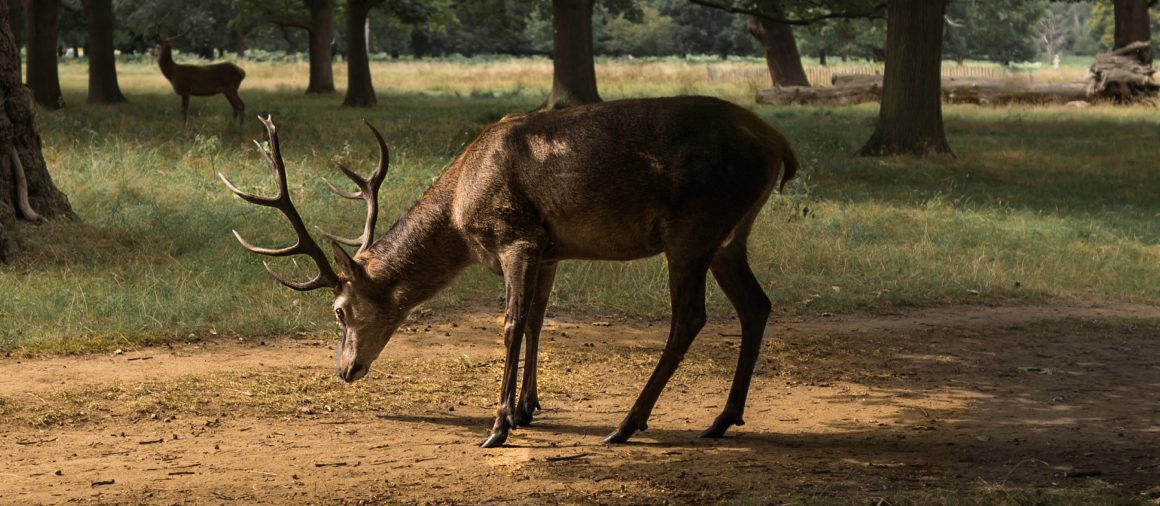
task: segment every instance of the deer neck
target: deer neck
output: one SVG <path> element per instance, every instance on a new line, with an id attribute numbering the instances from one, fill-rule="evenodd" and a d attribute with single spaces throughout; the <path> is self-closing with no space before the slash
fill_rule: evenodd
<path id="1" fill-rule="evenodd" d="M 171 47 L 163 46 L 159 52 L 158 59 L 159 65 L 163 74 L 166 78 L 171 80 L 176 69 L 176 64 L 173 59 Z"/>
<path id="2" fill-rule="evenodd" d="M 388 290 L 398 305 L 408 310 L 429 299 L 453 281 L 455 277 L 473 262 L 466 242 L 458 230 L 453 227 L 450 215 L 451 194 L 438 182 L 366 252 L 358 256 L 371 280 L 377 285 Z"/>

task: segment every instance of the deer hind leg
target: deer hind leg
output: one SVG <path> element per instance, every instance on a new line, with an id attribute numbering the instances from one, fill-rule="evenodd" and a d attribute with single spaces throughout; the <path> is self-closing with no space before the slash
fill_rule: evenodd
<path id="1" fill-rule="evenodd" d="M 711 267 L 711 272 L 737 312 L 742 326 L 741 347 L 732 385 L 724 410 L 707 430 L 702 433 L 701 437 L 721 438 L 731 425 L 744 425 L 743 413 L 750 384 L 762 343 L 766 324 L 771 310 L 771 304 L 748 264 L 745 239 L 744 234 L 722 247 L 714 258 Z"/>
<path id="2" fill-rule="evenodd" d="M 188 122 L 189 95 L 182 95 L 182 106 L 183 122 Z"/>
<path id="3" fill-rule="evenodd" d="M 670 293 L 672 312 L 670 333 L 665 348 L 657 365 L 638 398 L 618 428 L 603 440 L 607 444 L 625 443 L 635 432 L 647 429 L 647 422 L 658 398 L 667 383 L 679 365 L 694 339 L 705 323 L 705 281 L 711 254 L 689 261 L 674 258 L 672 254 L 668 255 Z"/>
<path id="4" fill-rule="evenodd" d="M 538 343 L 549 298 L 553 286 L 556 267 L 554 263 L 541 266 L 537 275 L 536 290 L 531 302 L 527 324 L 523 381 L 520 391 L 520 395 L 513 417 L 514 426 L 527 426 L 531 424 L 536 410 L 540 409 L 537 392 Z"/>
<path id="5" fill-rule="evenodd" d="M 506 351 L 505 364 L 496 418 L 491 435 L 482 443 L 481 447 L 490 448 L 501 446 L 506 440 L 511 428 L 515 426 L 514 419 L 516 400 L 516 385 L 522 340 L 529 316 L 530 305 L 535 295 L 540 249 L 536 244 L 521 242 L 506 248 L 500 255 L 500 261 L 505 281 L 506 303 L 504 325 L 504 339 Z"/>
<path id="6" fill-rule="evenodd" d="M 236 89 L 226 89 L 223 94 L 225 95 L 233 110 L 233 116 L 234 120 L 240 123 L 244 122 L 244 115 L 245 105 L 238 94 Z"/>

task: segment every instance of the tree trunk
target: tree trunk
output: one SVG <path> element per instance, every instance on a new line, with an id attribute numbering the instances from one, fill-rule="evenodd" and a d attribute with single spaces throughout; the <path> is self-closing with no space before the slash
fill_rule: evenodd
<path id="1" fill-rule="evenodd" d="M 892 0 L 888 3 L 887 47 L 882 101 L 876 129 L 859 154 L 869 156 L 904 154 L 926 155 L 952 155 L 944 131 L 940 95 L 940 70 L 946 0 Z"/>
<path id="2" fill-rule="evenodd" d="M 9 6 L 9 18 L 7 22 L 10 31 L 14 36 L 18 55 L 21 48 L 25 42 L 25 35 L 24 30 L 26 26 L 24 18 L 23 0 L 3 0 Z M 17 78 L 19 82 L 23 82 L 23 70 L 21 65 L 17 65 Z"/>
<path id="3" fill-rule="evenodd" d="M 334 9 L 334 0 L 305 0 L 306 5 L 310 12 L 310 42 L 309 53 L 310 67 L 307 94 L 330 94 L 335 92 L 331 54 L 331 45 L 334 35 L 333 23 Z"/>
<path id="4" fill-rule="evenodd" d="M 28 42 L 27 49 L 27 84 L 32 90 L 36 102 L 47 108 L 55 110 L 64 106 L 57 70 L 58 44 L 58 22 L 59 0 L 25 0 Z"/>
<path id="5" fill-rule="evenodd" d="M 9 260 L 19 247 L 17 221 L 21 219 L 35 219 L 20 204 L 24 199 L 34 213 L 47 218 L 58 217 L 75 218 L 66 196 L 57 189 L 48 173 L 41 151 L 41 140 L 34 127 L 35 109 L 30 92 L 19 81 L 20 54 L 10 30 L 7 3 L 0 1 L 0 187 L 0 261 Z"/>
<path id="6" fill-rule="evenodd" d="M 87 103 L 113 104 L 127 101 L 119 87 L 116 73 L 113 34 L 113 19 L 112 0 L 84 0 L 84 10 L 87 21 L 88 35 L 89 83 Z"/>
<path id="7" fill-rule="evenodd" d="M 791 26 L 785 24 L 772 22 L 768 20 L 750 16 L 747 22 L 747 30 L 761 43 L 772 82 L 776 86 L 811 86 L 804 70 Z"/>
<path id="8" fill-rule="evenodd" d="M 553 0 L 553 81 L 551 93 L 543 109 L 556 109 L 601 101 L 597 88 L 594 66 L 593 49 L 592 14 L 595 0 Z"/>
<path id="9" fill-rule="evenodd" d="M 369 56 L 367 50 L 367 42 L 365 28 L 370 9 L 383 0 L 348 0 L 348 5 L 346 11 L 346 25 L 348 80 L 346 96 L 342 105 L 349 107 L 370 107 L 377 103 L 369 66 Z"/>
<path id="10" fill-rule="evenodd" d="M 1134 42 L 1145 41 L 1151 41 L 1150 23 L 1147 0 L 1113 0 L 1114 12 L 1114 45 L 1113 50 L 1122 48 Z M 1153 57 L 1150 45 L 1137 50 L 1135 54 L 1141 63 L 1152 64 Z"/>

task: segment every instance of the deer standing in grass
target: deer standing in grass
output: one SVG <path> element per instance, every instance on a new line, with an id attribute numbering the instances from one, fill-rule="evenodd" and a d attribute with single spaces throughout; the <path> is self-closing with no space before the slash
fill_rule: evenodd
<path id="1" fill-rule="evenodd" d="M 467 266 L 480 262 L 505 280 L 506 304 L 503 332 L 506 354 L 496 420 L 484 447 L 502 446 L 512 428 L 530 424 L 539 405 L 536 387 L 537 345 L 558 262 L 571 259 L 632 260 L 663 253 L 668 263 L 672 318 L 668 340 L 657 367 L 622 423 L 604 442 L 621 443 L 645 427 L 660 393 L 705 322 L 705 276 L 710 271 L 740 316 L 742 342 L 735 376 L 724 410 L 701 436 L 721 437 L 731 425 L 743 425 L 742 415 L 771 305 L 747 262 L 747 238 L 761 208 L 777 185 L 782 166 L 781 188 L 799 166 L 787 139 L 749 111 L 727 102 L 702 96 L 617 101 L 507 117 L 484 129 L 384 236 L 374 241 L 378 191 L 390 160 L 383 137 L 371 126 L 380 146 L 380 163 L 367 180 L 340 164 L 339 168 L 359 186 L 357 192 L 336 191 L 345 198 L 366 200 L 368 215 L 361 238 L 350 240 L 327 234 L 338 272 L 309 234 L 289 195 L 276 127 L 265 118 L 270 151 L 260 148 L 277 181 L 278 195 L 270 199 L 242 192 L 221 175 L 226 185 L 245 201 L 282 210 L 299 236 L 296 245 L 281 249 L 256 248 L 234 232 L 245 249 L 277 257 L 304 253 L 314 259 L 320 273 L 308 282 L 286 281 L 266 267 L 279 282 L 298 291 L 330 287 L 336 296 L 333 308 L 342 332 L 335 354 L 338 375 L 348 383 L 361 379 L 410 311 L 449 284 Z M 516 385 L 522 344 L 526 336 L 525 365 L 518 399 Z M 359 248 L 352 258 L 338 242 Z"/>
<path id="2" fill-rule="evenodd" d="M 158 41 L 154 49 L 154 54 L 165 77 L 171 84 L 175 93 L 182 97 L 182 105 L 183 121 L 188 121 L 189 96 L 211 96 L 223 93 L 233 109 L 234 119 L 240 123 L 244 120 L 245 106 L 237 91 L 245 77 L 245 71 L 233 63 L 225 62 L 206 65 L 193 65 L 177 64 L 172 58 L 172 43 L 192 31 L 192 27 L 181 34 L 167 38 L 157 37 Z"/>

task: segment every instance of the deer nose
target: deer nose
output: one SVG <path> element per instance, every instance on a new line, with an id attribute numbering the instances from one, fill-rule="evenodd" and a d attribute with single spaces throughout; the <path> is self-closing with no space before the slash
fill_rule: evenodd
<path id="1" fill-rule="evenodd" d="M 345 369 L 340 369 L 338 372 L 339 377 L 347 383 L 351 383 L 365 376 L 369 369 L 361 364 L 355 363 Z"/>

